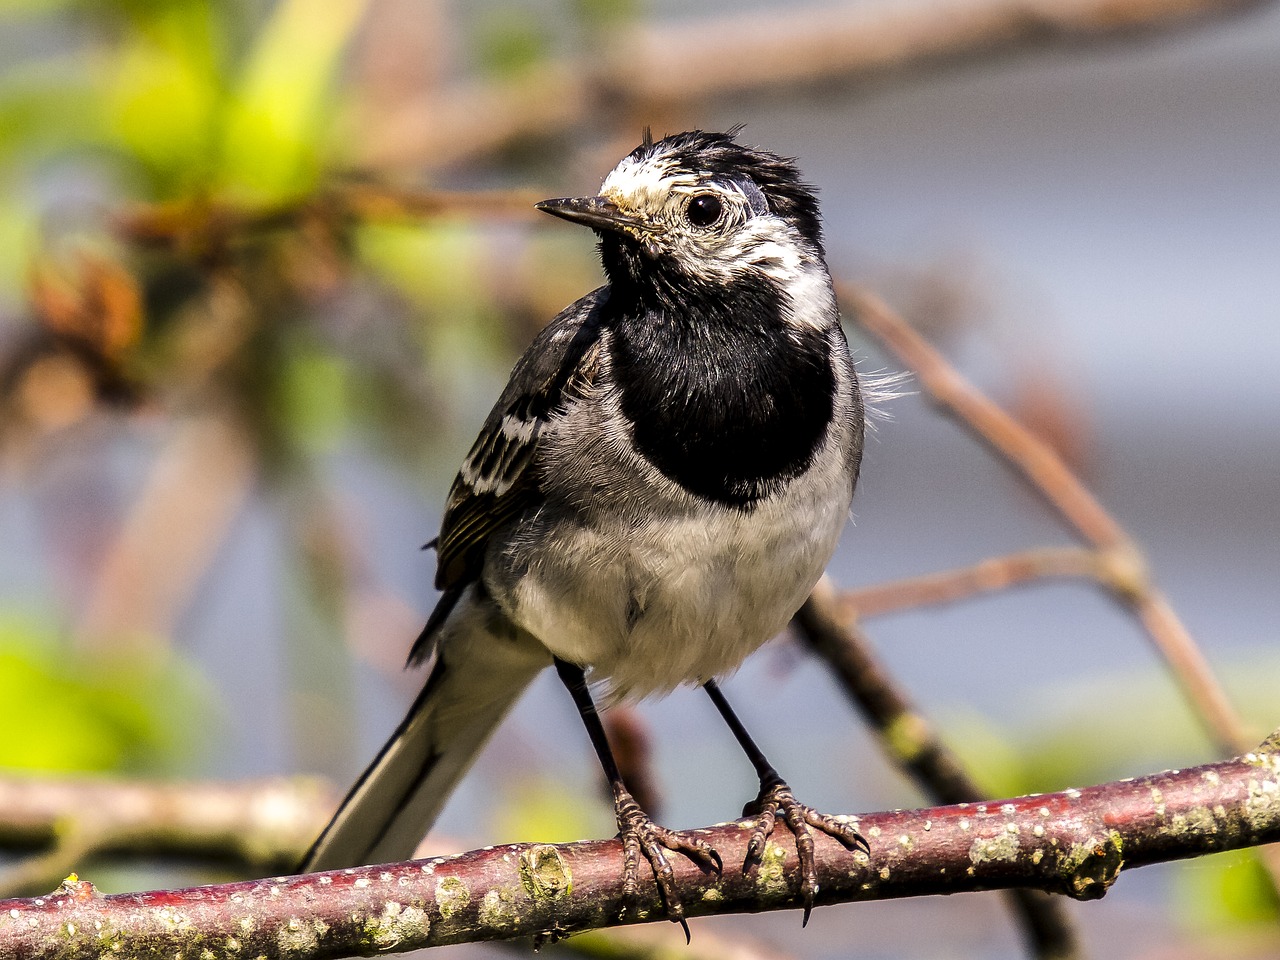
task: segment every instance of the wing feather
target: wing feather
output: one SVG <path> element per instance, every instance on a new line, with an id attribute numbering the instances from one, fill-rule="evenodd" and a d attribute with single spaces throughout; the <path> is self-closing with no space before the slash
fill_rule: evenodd
<path id="1" fill-rule="evenodd" d="M 445 591 L 478 578 L 487 546 L 492 535 L 541 501 L 536 470 L 529 469 L 536 459 L 541 434 L 552 417 L 596 375 L 602 310 L 607 300 L 607 288 L 600 288 L 567 308 L 544 329 L 516 365 L 508 385 L 488 417 L 451 488 L 437 545 L 438 559 L 436 586 Z"/>

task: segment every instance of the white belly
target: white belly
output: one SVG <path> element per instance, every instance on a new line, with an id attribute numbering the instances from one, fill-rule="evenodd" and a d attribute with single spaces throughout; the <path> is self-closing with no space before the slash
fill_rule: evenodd
<path id="1" fill-rule="evenodd" d="M 490 562 L 487 587 L 509 616 L 560 658 L 592 667 L 592 679 L 607 681 L 609 699 L 636 698 L 666 693 L 683 683 L 701 682 L 735 669 L 745 657 L 784 628 L 823 572 L 848 513 L 852 485 L 839 456 L 818 457 L 827 463 L 746 512 L 702 504 L 677 512 L 661 496 L 648 521 L 632 520 L 632 511 L 611 512 L 608 523 L 550 508 L 524 522 L 497 562 Z"/>

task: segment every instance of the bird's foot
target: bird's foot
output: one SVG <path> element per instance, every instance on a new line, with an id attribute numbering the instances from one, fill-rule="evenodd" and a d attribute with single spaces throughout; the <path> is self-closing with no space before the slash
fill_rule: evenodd
<path id="1" fill-rule="evenodd" d="M 639 897 L 640 859 L 642 855 L 652 869 L 661 899 L 670 920 L 680 923 L 688 942 L 690 934 L 680 899 L 676 891 L 674 873 L 664 851 L 672 851 L 684 855 L 704 869 L 722 873 L 722 858 L 708 843 L 693 835 L 670 830 L 655 824 L 627 791 L 621 791 L 615 802 L 619 834 L 624 846 L 623 894 L 627 903 L 634 903 Z"/>
<path id="2" fill-rule="evenodd" d="M 744 814 L 755 818 L 756 824 L 749 842 L 744 870 L 761 862 L 768 839 L 774 830 L 779 813 L 794 835 L 801 874 L 801 891 L 804 913 L 802 925 L 807 925 L 818 889 L 812 828 L 816 828 L 839 842 L 849 850 L 860 849 L 869 854 L 869 844 L 853 826 L 841 819 L 821 813 L 797 801 L 788 785 L 780 779 L 762 782 L 760 795 L 744 809 Z"/>

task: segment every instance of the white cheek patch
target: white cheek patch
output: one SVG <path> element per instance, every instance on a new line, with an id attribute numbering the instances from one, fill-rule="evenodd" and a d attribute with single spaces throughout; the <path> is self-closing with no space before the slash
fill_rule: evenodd
<path id="1" fill-rule="evenodd" d="M 741 273 L 749 271 L 759 272 L 784 285 L 801 271 L 805 263 L 796 234 L 782 221 L 768 214 L 754 217 L 741 226 L 716 248 L 706 251 L 708 260 L 716 262 L 720 272 Z"/>
<path id="2" fill-rule="evenodd" d="M 837 315 L 834 292 L 827 271 L 819 264 L 805 262 L 797 273 L 791 275 L 783 287 L 791 301 L 790 320 L 794 326 L 821 330 L 829 328 L 832 323 L 832 317 Z"/>

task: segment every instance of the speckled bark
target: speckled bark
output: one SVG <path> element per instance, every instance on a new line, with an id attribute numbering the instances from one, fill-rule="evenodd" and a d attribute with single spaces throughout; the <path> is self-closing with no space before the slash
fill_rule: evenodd
<path id="1" fill-rule="evenodd" d="M 370 955 L 450 943 L 571 931 L 660 918 L 655 896 L 625 914 L 622 905 L 621 850 L 616 840 L 557 845 L 530 844 L 495 847 L 449 858 L 383 867 L 172 891 L 100 897 L 89 883 L 71 882 L 49 897 L 0 902 L 0 956 L 22 960 L 111 956 L 200 960 L 227 957 L 310 958 Z M 856 819 L 873 854 L 850 853 L 829 838 L 817 837 L 819 904 L 998 888 L 1033 887 L 1084 899 L 1101 897 L 1122 869 L 1280 840 L 1280 731 L 1257 752 L 1228 762 L 1059 793 L 986 803 L 871 814 Z M 741 869 L 750 820 L 700 830 L 727 864 L 723 877 L 709 876 L 683 860 L 675 864 L 680 893 L 688 915 L 789 909 L 798 905 L 794 844 L 770 842 L 761 866 L 744 874 Z"/>

